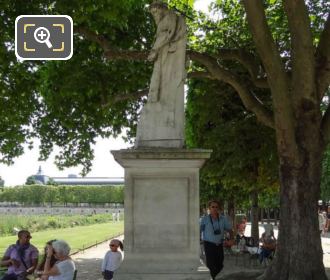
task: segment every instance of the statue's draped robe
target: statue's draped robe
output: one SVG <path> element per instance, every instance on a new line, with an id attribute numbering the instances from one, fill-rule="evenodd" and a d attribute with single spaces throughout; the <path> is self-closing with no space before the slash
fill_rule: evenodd
<path id="1" fill-rule="evenodd" d="M 136 147 L 169 147 L 182 148 L 184 145 L 184 81 L 186 77 L 185 60 L 186 62 L 186 25 L 183 17 L 170 10 L 167 10 L 164 17 L 158 22 L 156 38 L 152 51 L 157 53 L 151 80 L 150 85 L 148 100 L 141 112 L 140 120 L 137 128 Z"/>

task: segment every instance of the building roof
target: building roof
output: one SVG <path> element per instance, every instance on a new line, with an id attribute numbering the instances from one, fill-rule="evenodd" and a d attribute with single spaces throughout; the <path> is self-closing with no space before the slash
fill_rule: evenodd
<path id="1" fill-rule="evenodd" d="M 124 185 L 124 178 L 122 177 L 52 177 L 52 180 L 56 183 L 60 185 Z"/>

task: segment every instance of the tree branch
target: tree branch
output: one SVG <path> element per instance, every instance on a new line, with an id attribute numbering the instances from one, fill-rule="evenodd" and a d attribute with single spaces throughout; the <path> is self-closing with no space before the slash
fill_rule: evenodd
<path id="1" fill-rule="evenodd" d="M 330 82 L 330 13 L 329 13 L 322 33 L 320 39 L 316 52 L 316 69 L 317 87 L 317 91 L 321 101 L 329 86 Z"/>
<path id="2" fill-rule="evenodd" d="M 205 72 L 190 74 L 190 76 L 218 79 L 228 83 L 233 86 L 240 96 L 247 109 L 253 111 L 261 122 L 270 127 L 274 127 L 274 124 L 272 114 L 258 99 L 245 88 L 239 78 L 230 73 L 229 71 L 222 68 L 217 64 L 216 58 L 192 51 L 187 51 L 187 54 L 194 60 L 200 63 L 206 67 L 209 73 Z M 104 50 L 104 55 L 107 59 L 114 60 L 120 59 L 121 60 L 147 60 L 148 51 L 131 51 L 115 50 L 111 49 L 107 40 L 102 36 L 98 35 L 83 28 L 76 28 L 75 31 L 81 34 L 86 38 L 99 44 Z M 120 98 L 119 96 L 108 102 L 103 106 L 109 106 L 116 102 L 133 98 L 137 98 L 147 94 L 148 90 L 144 90 L 137 93 L 130 94 L 129 96 L 123 95 Z"/>
<path id="3" fill-rule="evenodd" d="M 215 80 L 216 78 L 209 73 L 204 71 L 196 71 L 194 72 L 190 72 L 187 74 L 187 78 L 191 78 L 204 79 L 208 79 Z"/>
<path id="4" fill-rule="evenodd" d="M 148 51 L 144 51 L 126 50 L 110 50 L 110 49 L 104 52 L 105 59 L 106 58 L 110 60 L 138 60 L 147 61 L 147 58 L 149 53 Z"/>
<path id="5" fill-rule="evenodd" d="M 106 101 L 102 101 L 104 102 L 100 105 L 104 108 L 107 108 L 119 102 L 129 100 L 135 100 L 142 97 L 147 95 L 149 91 L 149 88 L 144 88 L 146 89 L 139 90 L 135 92 L 127 94 L 128 93 L 119 94 L 115 94 L 117 95 L 110 99 L 112 100 Z"/>
<path id="6" fill-rule="evenodd" d="M 110 45 L 107 39 L 103 36 L 91 31 L 90 30 L 80 26 L 76 26 L 78 27 L 74 27 L 74 32 L 80 34 L 87 39 L 100 45 L 104 51 L 111 49 Z"/>
<path id="7" fill-rule="evenodd" d="M 146 60 L 148 55 L 148 51 L 136 51 L 132 50 L 132 51 L 128 50 L 122 51 L 124 50 L 116 50 L 111 47 L 108 40 L 103 36 L 89 30 L 83 27 L 75 27 L 73 31 L 80 34 L 84 37 L 89 40 L 98 44 L 104 51 L 104 55 L 107 59 L 112 60 Z"/>
<path id="8" fill-rule="evenodd" d="M 317 104 L 319 103 L 319 98 L 316 94 L 315 81 L 315 70 L 314 49 L 309 17 L 305 1 L 300 1 L 284 0 L 284 8 L 287 15 L 291 40 L 291 48 L 292 56 L 291 54 L 292 66 L 292 85 L 293 89 L 292 93 L 299 96 L 299 100 L 303 98 L 304 100 L 308 99 Z M 299 107 L 300 102 L 297 102 Z"/>
<path id="9" fill-rule="evenodd" d="M 290 91 L 290 85 L 288 76 L 286 73 L 285 69 L 266 20 L 263 0 L 242 0 L 247 14 L 247 18 L 250 30 L 259 55 L 265 69 L 272 94 L 274 115 L 275 122 L 276 126 L 277 138 L 279 152 L 283 158 L 289 159 L 298 164 L 299 159 L 295 134 L 295 126 L 296 122 Z"/>
<path id="10" fill-rule="evenodd" d="M 272 114 L 257 97 L 252 94 L 244 85 L 242 81 L 240 81 L 239 77 L 224 69 L 220 67 L 214 58 L 206 54 L 190 51 L 189 55 L 191 59 L 205 66 L 208 71 L 212 76 L 218 80 L 224 81 L 232 86 L 236 90 L 240 97 L 245 107 L 249 110 L 255 113 L 258 119 L 264 124 L 269 127 L 274 128 L 274 123 Z"/>
<path id="11" fill-rule="evenodd" d="M 250 53 L 242 49 L 220 49 L 215 57 L 219 59 L 228 60 L 235 60 L 239 62 L 246 68 L 250 75 L 252 81 L 255 85 L 255 86 L 263 88 L 269 88 L 268 84 L 267 79 L 263 78 L 259 78 L 259 77 L 261 66 L 257 64 L 255 57 Z"/>
<path id="12" fill-rule="evenodd" d="M 288 83 L 286 75 L 284 66 L 281 60 L 281 58 L 277 49 L 266 21 L 265 13 L 264 12 L 263 1 L 259 0 L 243 0 L 243 4 L 244 4 L 250 29 L 253 36 L 254 41 L 263 64 L 268 75 L 268 81 L 273 93 L 276 92 L 281 92 L 285 95 L 287 88 Z"/>

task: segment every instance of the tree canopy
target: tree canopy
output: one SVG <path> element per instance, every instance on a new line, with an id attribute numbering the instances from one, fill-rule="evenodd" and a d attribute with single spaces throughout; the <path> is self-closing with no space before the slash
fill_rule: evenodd
<path id="1" fill-rule="evenodd" d="M 213 150 L 211 157 L 206 163 L 201 172 L 202 183 L 201 188 L 201 199 L 205 203 L 212 198 L 217 197 L 223 200 L 234 200 L 237 207 L 249 204 L 250 194 L 255 191 L 260 195 L 264 192 L 278 190 L 278 165 L 274 131 L 257 123 L 255 116 L 246 110 L 238 97 L 228 85 L 218 82 L 209 82 L 205 81 L 193 81 L 189 83 L 189 89 L 186 113 L 187 117 L 187 146 L 193 148 L 203 147 Z"/>
<path id="2" fill-rule="evenodd" d="M 0 63 L 1 111 L 0 144 L 1 162 L 12 163 L 13 158 L 23 154 L 23 143 L 30 142 L 33 137 L 39 137 L 41 141 L 40 149 L 41 159 L 46 159 L 50 154 L 55 144 L 62 148 L 55 161 L 60 168 L 83 164 L 85 173 L 89 171 L 93 154 L 91 147 L 97 137 L 117 136 L 126 127 L 132 127 L 128 132 L 128 137 L 133 136 L 142 97 L 146 95 L 151 68 L 149 64 L 132 61 L 110 61 L 105 59 L 104 48 L 108 45 L 115 49 L 124 49 L 147 50 L 152 42 L 154 26 L 143 1 L 105 1 L 95 4 L 91 1 L 38 1 L 4 1 L 0 3 L 1 23 L 0 48 Z M 74 20 L 74 55 L 69 61 L 17 61 L 14 52 L 14 23 L 17 16 L 27 14 L 69 14 Z"/>

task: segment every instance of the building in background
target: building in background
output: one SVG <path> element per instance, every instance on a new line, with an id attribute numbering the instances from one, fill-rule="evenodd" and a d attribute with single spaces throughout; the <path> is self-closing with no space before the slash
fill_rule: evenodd
<path id="1" fill-rule="evenodd" d="M 74 174 L 69 174 L 68 177 L 52 177 L 45 175 L 40 166 L 39 167 L 37 174 L 28 177 L 26 181 L 26 185 L 34 184 L 38 184 L 42 185 L 44 184 L 67 185 L 124 185 L 124 177 L 79 177 Z"/>

